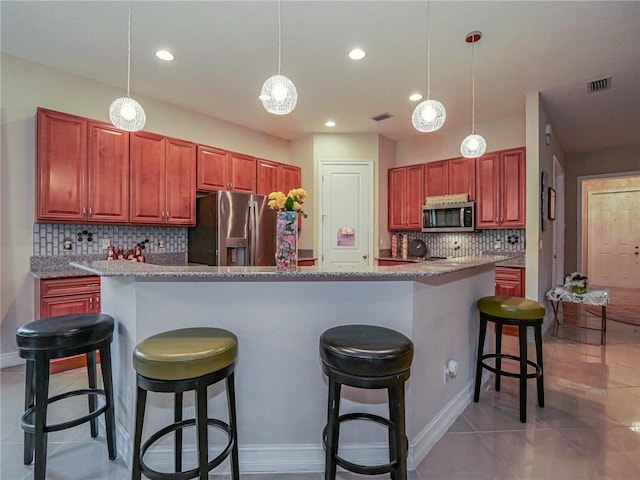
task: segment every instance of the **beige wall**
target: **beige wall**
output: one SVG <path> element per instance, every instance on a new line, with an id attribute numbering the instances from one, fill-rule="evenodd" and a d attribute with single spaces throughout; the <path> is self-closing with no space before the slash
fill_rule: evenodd
<path id="1" fill-rule="evenodd" d="M 1 286 L 0 291 L 0 366 L 5 355 L 16 350 L 14 337 L 16 328 L 33 319 L 34 309 L 33 280 L 29 272 L 29 259 L 32 255 L 32 244 L 35 196 L 35 113 L 38 106 L 108 122 L 108 107 L 113 100 L 125 92 L 118 89 L 7 55 L 2 54 L 1 87 L 1 161 L 0 222 L 2 226 L 0 241 Z M 289 142 L 144 97 L 136 97 L 144 106 L 147 116 L 147 130 L 167 135 L 291 164 Z"/>
<path id="2" fill-rule="evenodd" d="M 452 158 L 461 157 L 460 146 L 463 139 L 471 133 L 470 126 L 466 128 L 440 132 L 428 133 L 415 137 L 399 141 L 397 145 L 396 160 L 397 166 L 416 164 Z M 476 132 L 484 136 L 488 144 L 488 151 L 494 151 L 525 146 L 525 115 L 518 115 L 476 125 Z"/>
<path id="3" fill-rule="evenodd" d="M 599 150 L 566 155 L 565 171 L 565 207 L 566 215 L 565 242 L 567 246 L 565 253 L 565 272 L 579 271 L 580 239 L 579 231 L 581 210 L 579 197 L 581 180 L 591 177 L 602 177 L 613 176 L 620 173 L 640 175 L 640 144 L 630 146 Z"/>

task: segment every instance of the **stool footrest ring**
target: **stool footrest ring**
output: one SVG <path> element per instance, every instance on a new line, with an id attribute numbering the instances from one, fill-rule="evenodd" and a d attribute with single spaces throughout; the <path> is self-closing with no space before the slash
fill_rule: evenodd
<path id="1" fill-rule="evenodd" d="M 84 416 L 70 420 L 66 422 L 44 426 L 43 432 L 47 433 L 67 429 L 87 422 L 99 416 L 107 410 L 107 403 Z M 47 399 L 47 405 L 66 398 L 82 395 L 91 395 L 100 396 L 106 399 L 105 391 L 101 389 L 81 389 L 63 393 Z M 35 427 L 32 419 L 35 409 L 34 405 L 25 410 L 21 418 L 21 426 L 24 431 L 28 433 L 35 433 Z"/>
<path id="2" fill-rule="evenodd" d="M 144 460 L 144 456 L 147 450 L 158 440 L 170 433 L 183 428 L 196 425 L 196 419 L 192 418 L 173 423 L 159 430 L 149 437 L 142 445 L 139 461 L 142 473 L 151 480 L 160 480 L 164 479 L 177 480 L 188 480 L 197 477 L 199 472 L 198 467 L 190 470 L 178 472 L 160 472 L 152 469 L 145 464 Z M 228 436 L 228 442 L 224 450 L 207 464 L 207 471 L 211 470 L 222 463 L 227 457 L 233 446 L 233 437 L 230 425 L 221 420 L 208 418 L 207 424 L 225 432 Z"/>
<path id="3" fill-rule="evenodd" d="M 399 460 L 400 459 L 393 459 L 388 463 L 379 465 L 365 466 L 353 463 L 346 460 L 336 454 L 335 459 L 336 465 L 354 473 L 365 475 L 376 475 L 393 472 Z M 390 420 L 381 416 L 369 413 L 349 413 L 338 416 L 338 422 L 357 420 L 369 420 L 387 426 L 393 433 L 394 425 Z M 328 424 L 323 428 L 323 445 L 326 452 L 327 443 L 327 434 Z M 408 450 L 408 440 L 405 435 L 404 441 L 406 446 L 405 450 Z"/>
<path id="4" fill-rule="evenodd" d="M 520 378 L 520 373 L 515 373 L 496 368 L 484 362 L 484 360 L 493 358 L 496 359 L 507 359 L 516 361 L 520 362 L 520 358 L 518 356 L 507 354 L 484 354 L 482 357 L 482 366 L 488 370 L 494 373 L 504 376 L 516 378 Z M 527 364 L 535 368 L 535 372 L 526 374 L 526 379 L 533 378 L 539 378 L 542 374 L 542 370 L 540 366 L 536 363 L 530 360 L 526 360 Z"/>

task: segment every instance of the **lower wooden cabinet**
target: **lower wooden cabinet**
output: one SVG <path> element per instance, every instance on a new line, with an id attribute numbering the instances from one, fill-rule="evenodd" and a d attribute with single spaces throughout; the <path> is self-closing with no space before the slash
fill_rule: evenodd
<path id="1" fill-rule="evenodd" d="M 315 266 L 315 259 L 298 259 L 298 266 Z"/>
<path id="2" fill-rule="evenodd" d="M 525 283 L 524 268 L 516 267 L 501 267 L 497 266 L 495 269 L 495 295 L 499 296 L 525 297 Z M 503 326 L 503 334 L 518 336 L 518 328 L 514 326 Z"/>
<path id="3" fill-rule="evenodd" d="M 44 279 L 37 279 L 35 293 L 36 313 L 35 318 L 39 319 L 54 316 L 78 313 L 100 313 L 100 276 L 85 276 L 80 277 Z M 50 361 L 50 373 L 55 373 L 66 370 L 78 368 L 86 365 L 86 359 L 85 355 L 70 357 Z"/>

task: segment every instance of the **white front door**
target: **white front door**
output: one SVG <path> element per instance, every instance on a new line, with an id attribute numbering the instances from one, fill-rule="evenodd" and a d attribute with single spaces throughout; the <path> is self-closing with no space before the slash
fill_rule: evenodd
<path id="1" fill-rule="evenodd" d="M 588 232 L 588 275 L 591 283 L 595 285 L 614 287 L 635 288 L 640 288 L 640 216 L 638 212 L 640 208 L 640 189 L 614 192 L 589 192 L 588 207 L 589 211 Z"/>
<path id="2" fill-rule="evenodd" d="M 369 161 L 320 161 L 319 166 L 320 174 L 319 201 L 319 265 L 326 268 L 349 269 L 370 267 L 373 263 L 373 206 L 373 163 Z"/>

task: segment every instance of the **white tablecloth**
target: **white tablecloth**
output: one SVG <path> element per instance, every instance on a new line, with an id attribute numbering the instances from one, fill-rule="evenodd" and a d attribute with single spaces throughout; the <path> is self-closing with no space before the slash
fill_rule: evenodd
<path id="1" fill-rule="evenodd" d="M 609 303 L 609 294 L 607 290 L 590 290 L 583 294 L 578 294 L 572 293 L 564 287 L 559 286 L 547 291 L 546 298 L 551 301 L 558 301 L 605 306 Z"/>

